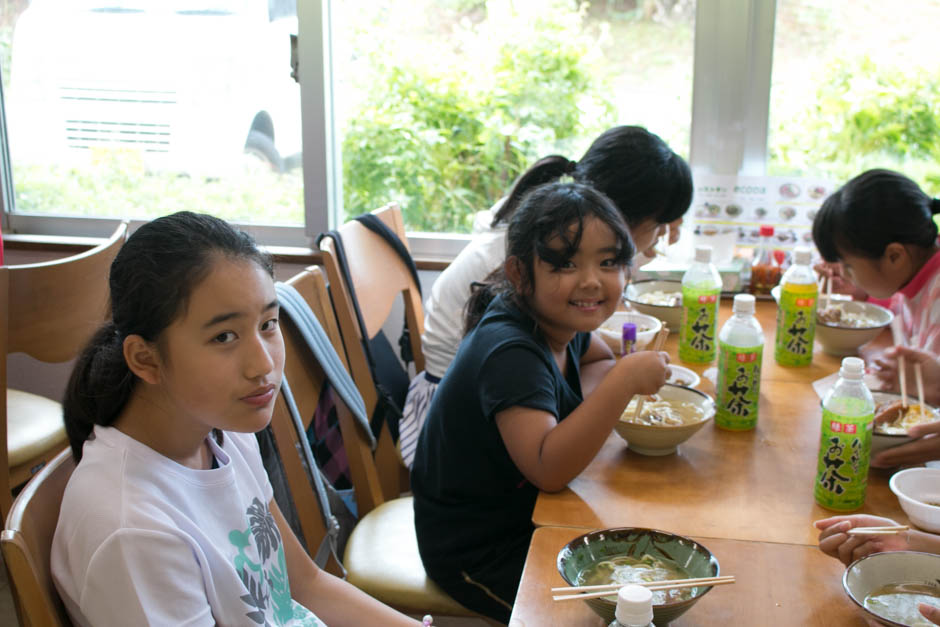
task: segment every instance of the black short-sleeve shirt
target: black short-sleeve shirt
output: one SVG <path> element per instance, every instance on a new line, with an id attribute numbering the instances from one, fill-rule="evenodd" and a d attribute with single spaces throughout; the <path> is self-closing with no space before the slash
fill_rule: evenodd
<path id="1" fill-rule="evenodd" d="M 500 556 L 524 542 L 526 546 L 533 531 L 531 517 L 538 491 L 520 472 L 508 454 L 494 419 L 496 413 L 517 405 L 544 410 L 562 420 L 582 402 L 579 362 L 591 342 L 589 333 L 578 333 L 567 347 L 567 378 L 559 371 L 549 348 L 537 330 L 535 322 L 507 299 L 495 298 L 479 323 L 464 339 L 455 358 L 436 391 L 421 433 L 411 476 L 418 543 L 423 562 L 431 578 L 447 578 L 467 571 L 484 580 L 489 573 L 500 577 Z M 521 573 L 511 573 L 517 580 Z"/>

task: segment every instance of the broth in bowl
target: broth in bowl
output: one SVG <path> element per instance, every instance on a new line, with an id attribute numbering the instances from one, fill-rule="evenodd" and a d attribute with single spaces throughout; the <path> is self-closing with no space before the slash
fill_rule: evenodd
<path id="1" fill-rule="evenodd" d="M 864 607 L 880 617 L 913 627 L 932 627 L 934 624 L 922 616 L 918 609 L 918 604 L 923 603 L 940 607 L 940 586 L 918 583 L 901 583 L 882 586 L 868 595 L 864 600 Z"/>
<path id="2" fill-rule="evenodd" d="M 639 397 L 634 397 L 624 410 L 620 420 L 637 424 L 668 427 L 692 424 L 702 421 L 706 415 L 705 411 L 700 404 L 690 401 L 675 399 L 664 399 L 657 394 L 646 396 L 639 415 L 637 415 L 637 408 Z"/>
<path id="3" fill-rule="evenodd" d="M 579 573 L 577 585 L 589 585 L 643 583 L 692 578 L 687 570 L 666 559 L 645 554 L 639 558 L 628 556 L 617 556 L 597 562 Z M 683 601 L 691 599 L 698 594 L 696 588 L 673 589 L 653 591 L 653 605 L 660 605 L 673 601 Z M 616 594 L 612 594 L 611 598 L 616 600 Z"/>

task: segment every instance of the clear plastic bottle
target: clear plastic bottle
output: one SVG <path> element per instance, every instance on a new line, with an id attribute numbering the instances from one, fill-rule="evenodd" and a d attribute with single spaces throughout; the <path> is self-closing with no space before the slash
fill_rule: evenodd
<path id="1" fill-rule="evenodd" d="M 608 627 L 655 627 L 652 622 L 653 612 L 652 592 L 646 587 L 636 584 L 626 584 L 619 589 L 614 621 L 610 623 Z"/>
<path id="2" fill-rule="evenodd" d="M 750 293 L 757 295 L 769 295 L 771 289 L 779 283 L 782 270 L 773 253 L 773 242 L 774 228 L 770 225 L 761 225 L 760 230 L 760 239 L 752 261 L 749 288 Z"/>
<path id="3" fill-rule="evenodd" d="M 875 405 L 871 394 L 863 380 L 864 364 L 862 359 L 855 357 L 847 357 L 843 359 L 837 382 L 825 395 L 822 402 L 822 414 L 821 435 L 814 494 L 816 502 L 821 506 L 835 511 L 851 511 L 863 506 L 865 499 Z"/>
<path id="4" fill-rule="evenodd" d="M 755 298 L 752 294 L 738 294 L 734 296 L 732 317 L 725 322 L 719 333 L 718 365 L 715 424 L 719 427 L 732 430 L 751 430 L 757 425 L 761 369 L 764 337 L 761 326 L 754 316 Z"/>
<path id="5" fill-rule="evenodd" d="M 807 247 L 797 247 L 793 255 L 793 263 L 784 274 L 781 280 L 781 290 L 778 305 L 775 350 L 774 355 L 778 364 L 786 366 L 806 366 L 811 364 L 816 323 L 816 314 L 818 290 L 815 273 L 810 266 L 811 252 Z"/>
<path id="6" fill-rule="evenodd" d="M 682 322 L 680 327 L 679 348 L 679 358 L 683 361 L 693 363 L 707 363 L 715 359 L 716 353 L 715 336 L 718 304 L 722 285 L 721 277 L 715 265 L 711 261 L 713 249 L 709 246 L 696 246 L 694 262 L 682 277 Z"/>

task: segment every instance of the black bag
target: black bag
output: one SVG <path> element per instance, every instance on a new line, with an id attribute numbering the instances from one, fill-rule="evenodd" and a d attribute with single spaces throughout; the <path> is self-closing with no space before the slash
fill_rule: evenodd
<path id="1" fill-rule="evenodd" d="M 387 424 L 396 445 L 399 438 L 399 426 L 410 380 L 406 369 L 398 359 L 391 344 L 381 329 L 372 339 L 363 339 L 363 348 L 378 394 L 378 401 L 370 421 L 373 433 L 378 438 L 383 423 Z M 398 254 L 410 271 L 420 295 L 421 289 L 416 266 L 407 249 L 395 233 L 373 214 L 368 213 L 354 218 L 367 228 L 381 236 Z M 317 242 L 318 246 L 324 237 L 330 237 L 334 241 L 338 266 L 348 287 L 359 328 L 363 331 L 362 336 L 366 337 L 365 326 L 348 269 L 345 251 L 340 234 L 334 230 L 318 235 Z M 413 361 L 410 337 L 406 315 L 403 325 L 402 334 L 398 341 L 401 358 L 407 364 Z"/>

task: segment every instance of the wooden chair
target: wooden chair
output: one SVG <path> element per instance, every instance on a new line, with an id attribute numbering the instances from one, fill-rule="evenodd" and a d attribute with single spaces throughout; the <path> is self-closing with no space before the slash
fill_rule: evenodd
<path id="1" fill-rule="evenodd" d="M 69 626 L 71 623 L 52 580 L 50 562 L 50 552 L 65 487 L 75 467 L 75 463 L 70 450 L 65 449 L 49 462 L 19 494 L 6 520 L 6 527 L 0 536 L 0 547 L 9 576 L 13 596 L 20 623 L 23 627 Z"/>
<path id="2" fill-rule="evenodd" d="M 420 293 L 411 274 L 396 252 L 379 236 L 358 222 L 350 221 L 337 229 L 343 240 L 349 271 L 366 329 L 360 329 L 352 304 L 349 289 L 339 269 L 333 239 L 322 239 L 321 248 L 333 305 L 353 378 L 365 401 L 367 414 L 371 417 L 378 400 L 375 383 L 361 341 L 363 337 L 374 338 L 382 328 L 392 309 L 399 294 L 403 297 L 407 327 L 409 331 L 416 372 L 424 371 L 424 359 L 421 344 L 424 316 Z M 383 426 L 375 456 L 384 495 L 388 499 L 399 496 L 408 485 L 408 476 L 387 426 Z M 400 208 L 392 203 L 373 212 L 408 246 Z"/>
<path id="3" fill-rule="evenodd" d="M 5 517 L 10 510 L 13 488 L 24 483 L 67 445 L 60 403 L 41 396 L 7 388 L 6 354 L 22 352 L 42 362 L 53 363 L 66 362 L 76 357 L 90 337 L 106 318 L 108 310 L 108 277 L 111 263 L 126 238 L 127 222 L 118 227 L 108 241 L 89 251 L 52 262 L 0 267 L 0 293 L 6 302 L 0 309 L 0 394 L 0 442 L 7 444 L 0 447 L 0 515 Z"/>
<path id="4" fill-rule="evenodd" d="M 407 613 L 455 616 L 477 616 L 453 600 L 426 576 L 418 551 L 414 525 L 412 497 L 385 500 L 380 488 L 367 431 L 353 417 L 345 404 L 337 394 L 336 404 L 341 433 L 352 473 L 360 519 L 348 541 L 343 561 L 348 581 L 385 603 Z M 309 549 L 313 552 L 325 533 L 318 502 L 296 452 L 299 439 L 282 398 L 278 398 L 272 422 L 272 427 Z M 308 427 L 326 375 L 287 317 L 281 316 L 286 353 L 285 373 L 304 423 L 304 430 Z M 342 343 L 322 273 L 319 268 L 311 267 L 287 281 L 299 291 L 326 331 L 342 361 Z M 328 562 L 327 570 L 336 571 Z"/>

